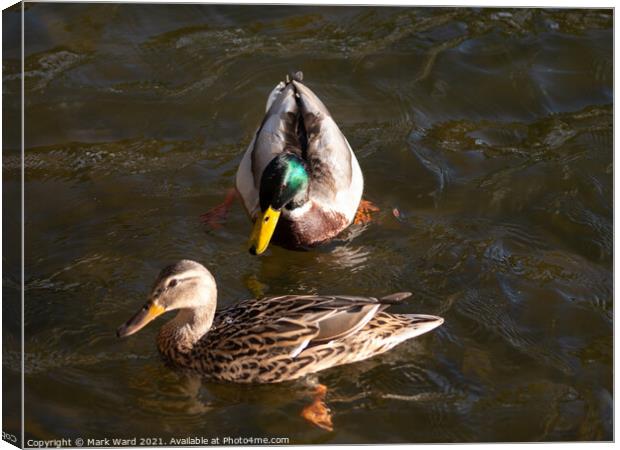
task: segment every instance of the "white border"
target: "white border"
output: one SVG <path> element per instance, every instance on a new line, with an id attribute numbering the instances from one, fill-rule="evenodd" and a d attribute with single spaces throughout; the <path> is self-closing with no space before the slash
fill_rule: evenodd
<path id="1" fill-rule="evenodd" d="M 532 0 L 524 1 L 520 0 L 504 1 L 478 0 L 474 1 L 456 0 L 433 0 L 429 1 L 393 0 L 388 1 L 374 0 L 355 0 L 351 2 L 344 0 L 328 0 L 298 1 L 274 0 L 266 1 L 252 0 L 232 1 L 213 0 L 209 1 L 191 0 L 178 1 L 172 0 L 140 0 L 116 2 L 104 0 L 92 0 L 84 3 L 192 3 L 215 4 L 279 4 L 302 5 L 306 4 L 321 5 L 348 5 L 405 6 L 447 6 L 463 7 L 472 6 L 505 8 L 510 7 L 528 7 L 539 8 L 546 7 L 569 8 L 615 8 L 616 1 L 594 1 L 586 3 L 582 1 L 572 0 L 544 0 L 543 6 Z M 24 260 L 24 223 L 25 215 L 24 192 L 22 188 L 21 195 L 21 205 L 22 231 L 21 242 L 22 260 L 21 264 L 22 284 L 22 325 L 24 322 L 24 277 L 25 273 Z M 565 443 L 544 444 L 546 448 L 558 450 L 567 445 L 572 446 L 604 448 L 613 447 L 614 443 L 593 443 L 576 442 L 563 444 Z M 529 448 L 534 444 L 455 444 L 469 447 L 500 448 L 507 447 L 518 450 Z M 24 170 L 24 144 L 25 132 L 24 101 L 24 79 L 22 76 L 22 106 L 21 117 L 22 131 L 21 135 L 22 145 L 22 187 L 25 175 Z M 24 440 L 24 356 L 22 351 L 22 387 L 22 443 Z M 24 70 L 24 19 L 22 6 L 22 74 Z M 0 0 L 0 5 L 3 10 L 17 2 L 13 0 Z M 614 11 L 614 63 L 618 40 L 618 35 L 615 29 L 615 9 Z M 440 444 L 415 445 L 416 449 L 425 450 L 435 448 Z M 615 120 L 617 109 L 614 97 L 614 164 L 616 143 Z M 0 450 L 16 449 L 12 445 L 0 440 Z M 618 171 L 614 170 L 614 187 L 619 185 L 620 177 Z M 344 446 L 328 445 L 320 445 L 321 449 L 334 449 Z M 616 236 L 615 218 L 616 204 L 615 189 L 614 191 L 614 236 Z M 620 249 L 620 244 L 614 238 L 614 256 Z M 619 354 L 614 347 L 614 370 L 618 359 Z M 614 288 L 619 280 L 616 276 L 614 259 Z M 373 445 L 377 448 L 389 448 L 395 445 Z M 1 180 L 3 175 L 0 170 L 0 200 L 2 192 Z M 614 64 L 614 93 L 616 84 L 616 73 Z M 24 347 L 24 331 L 22 326 L 22 350 Z M 397 447 L 415 447 L 410 444 L 402 444 Z M 292 446 L 298 448 L 311 448 L 315 446 Z M 614 394 L 616 385 L 615 380 L 616 372 L 614 371 Z M 2 123 L 2 111 L 0 107 L 0 123 Z M 2 313 L 0 308 L 0 327 L 1 329 Z M 0 20 L 0 37 L 2 34 L 2 25 Z M 176 449 L 197 447 L 173 447 Z M 615 343 L 615 321 L 614 323 L 614 345 Z M 616 401 L 614 397 L 614 419 Z M 3 247 L 0 239 L 0 253 Z M 616 305 L 614 289 L 614 309 Z M 0 97 L 3 90 L 0 84 Z M 0 383 L 3 376 L 0 370 Z M 2 405 L 0 401 L 0 415 L 2 410 Z M 0 221 L 0 233 L 3 228 Z M 0 270 L 3 263 L 0 258 Z M 614 420 L 614 437 L 616 429 Z M 273 447 L 255 447 L 259 448 L 275 448 Z"/>

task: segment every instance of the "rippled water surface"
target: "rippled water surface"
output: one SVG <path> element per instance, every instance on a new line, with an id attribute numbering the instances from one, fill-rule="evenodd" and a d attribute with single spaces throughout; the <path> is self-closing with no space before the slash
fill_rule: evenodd
<path id="1" fill-rule="evenodd" d="M 587 440 L 612 440 L 612 160 L 612 13 L 608 10 L 478 9 L 202 6 L 198 5 L 26 4 L 25 115 L 26 124 L 25 399 L 26 438 L 241 436 L 290 438 L 291 443 L 362 443 Z M 182 257 L 204 262 L 216 276 L 222 306 L 253 295 L 314 292 L 377 295 L 410 289 L 416 295 L 395 311 L 438 314 L 446 318 L 443 327 L 371 360 L 325 371 L 316 378 L 327 386 L 336 431 L 329 433 L 309 426 L 297 414 L 308 401 L 306 382 L 250 387 L 204 382 L 173 371 L 160 361 L 154 342 L 160 320 L 129 340 L 117 341 L 113 330 L 139 308 L 159 268 Z M 366 179 L 365 195 L 382 209 L 372 224 L 352 230 L 347 239 L 305 253 L 272 247 L 263 258 L 249 256 L 246 245 L 251 226 L 239 204 L 232 210 L 225 227 L 207 231 L 198 216 L 221 201 L 231 183 L 242 153 L 261 120 L 267 93 L 290 69 L 303 69 L 306 83 L 323 99 L 355 150 Z M 8 52 L 3 63 L 5 92 L 16 94 L 19 86 L 19 54 Z M 5 149 L 3 164 L 6 186 L 16 186 L 20 177 L 18 149 Z M 4 270 L 5 293 L 18 287 L 18 266 Z M 19 354 L 5 354 L 5 376 L 17 376 Z M 21 16 L 13 12 L 6 23 L 17 24 Z"/>

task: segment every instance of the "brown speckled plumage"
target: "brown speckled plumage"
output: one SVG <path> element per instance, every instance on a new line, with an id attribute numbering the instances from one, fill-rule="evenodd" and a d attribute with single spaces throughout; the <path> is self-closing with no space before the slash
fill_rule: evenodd
<path id="1" fill-rule="evenodd" d="M 215 283 L 207 270 L 196 262 L 186 280 L 196 280 L 203 270 L 204 282 L 195 282 L 185 290 L 181 289 L 183 283 L 179 282 L 173 288 L 165 289 L 151 302 L 168 310 L 175 309 L 175 288 L 184 298 L 184 307 L 175 318 L 162 327 L 157 340 L 159 350 L 169 361 L 180 367 L 193 370 L 213 379 L 244 383 L 274 383 L 298 378 L 308 374 L 339 365 L 356 362 L 384 352 L 407 339 L 420 335 L 440 325 L 444 320 L 436 316 L 387 313 L 385 309 L 410 295 L 406 293 L 396 294 L 379 299 L 368 297 L 310 295 L 291 295 L 246 300 L 213 313 L 216 300 Z M 131 320 L 119 330 L 119 335 L 130 335 L 148 323 L 133 324 Z M 161 277 L 154 290 L 170 284 L 170 277 Z M 189 292 L 191 288 L 195 306 L 190 308 L 188 302 Z M 165 269 L 169 274 L 176 271 Z M 178 274 L 171 277 L 183 278 Z"/>

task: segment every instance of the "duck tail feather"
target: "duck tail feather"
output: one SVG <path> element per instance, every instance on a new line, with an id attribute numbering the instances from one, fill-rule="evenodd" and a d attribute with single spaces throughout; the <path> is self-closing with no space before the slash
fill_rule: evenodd
<path id="1" fill-rule="evenodd" d="M 411 292 L 398 292 L 380 298 L 379 301 L 384 304 L 397 304 L 401 302 L 405 299 L 413 295 L 412 294 Z"/>
<path id="2" fill-rule="evenodd" d="M 288 84 L 292 81 L 302 82 L 303 80 L 303 72 L 301 71 L 292 71 L 288 74 L 287 74 L 285 78 L 286 84 Z"/>

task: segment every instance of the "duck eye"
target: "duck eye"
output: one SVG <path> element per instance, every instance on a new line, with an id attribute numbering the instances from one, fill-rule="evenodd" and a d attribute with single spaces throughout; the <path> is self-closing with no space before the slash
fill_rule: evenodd
<path id="1" fill-rule="evenodd" d="M 177 279 L 173 279 L 169 282 L 168 287 L 171 288 L 177 285 L 178 282 Z"/>

